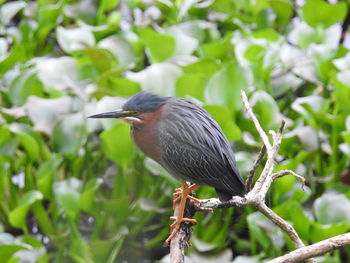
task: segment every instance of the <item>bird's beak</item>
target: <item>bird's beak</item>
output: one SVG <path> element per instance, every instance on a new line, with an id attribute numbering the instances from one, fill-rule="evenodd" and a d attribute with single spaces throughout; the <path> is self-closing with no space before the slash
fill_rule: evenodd
<path id="1" fill-rule="evenodd" d="M 90 116 L 87 118 L 124 118 L 129 117 L 131 112 L 129 111 L 124 111 L 120 109 L 121 110 L 117 110 L 109 112 L 102 113 Z"/>

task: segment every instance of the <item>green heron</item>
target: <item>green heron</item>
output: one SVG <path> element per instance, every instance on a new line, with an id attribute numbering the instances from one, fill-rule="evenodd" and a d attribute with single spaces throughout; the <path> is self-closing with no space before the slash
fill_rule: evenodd
<path id="1" fill-rule="evenodd" d="M 194 189 L 201 185 L 205 185 L 215 188 L 220 200 L 224 201 L 231 200 L 233 195 L 243 196 L 245 192 L 244 182 L 236 165 L 234 154 L 230 145 L 217 122 L 212 118 L 208 112 L 198 105 L 188 100 L 180 98 L 159 96 L 151 93 L 141 92 L 130 98 L 120 110 L 112 111 L 91 116 L 88 118 L 117 118 L 122 119 L 131 124 L 131 136 L 141 151 L 164 167 L 168 172 L 182 183 L 182 188 L 178 188 L 174 194 L 173 207 L 180 200 L 179 211 L 176 218 L 170 217 L 175 221 L 171 226 L 171 233 L 165 243 L 169 243 L 180 227 L 181 222 L 197 223 L 194 219 L 184 218 L 184 210 L 188 197 L 198 204 L 199 200 L 189 195 Z M 187 181 L 194 184 L 188 186 Z"/>

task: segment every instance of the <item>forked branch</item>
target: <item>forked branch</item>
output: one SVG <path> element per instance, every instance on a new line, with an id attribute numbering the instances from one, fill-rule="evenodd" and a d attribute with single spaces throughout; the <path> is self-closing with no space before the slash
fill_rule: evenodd
<path id="1" fill-rule="evenodd" d="M 281 144 L 283 131 L 285 124 L 283 120 L 280 127 L 277 132 L 271 131 L 269 133 L 272 139 L 271 143 L 268 136 L 262 128 L 259 122 L 254 114 L 245 93 L 242 90 L 241 94 L 244 106 L 249 117 L 253 122 L 263 142 L 263 146 L 251 170 L 246 183 L 247 194 L 243 197 L 235 196 L 229 201 L 223 202 L 216 198 L 201 200 L 201 207 L 207 209 L 223 208 L 237 206 L 242 207 L 247 206 L 251 206 L 255 207 L 289 236 L 297 249 L 285 255 L 270 261 L 270 263 L 295 262 L 303 261 L 307 263 L 315 263 L 312 257 L 324 254 L 330 251 L 346 245 L 350 245 L 350 233 L 338 236 L 332 238 L 306 247 L 295 230 L 292 225 L 279 216 L 268 207 L 265 203 L 265 197 L 274 180 L 289 174 L 295 177 L 301 181 L 303 187 L 305 183 L 305 179 L 301 176 L 290 170 L 284 170 L 273 173 L 275 163 L 275 159 L 278 153 Z M 181 242 L 171 243 L 171 255 L 179 253 L 184 255 L 189 237 L 185 238 L 180 235 L 186 235 L 185 231 L 179 232 L 176 236 L 182 237 L 185 241 L 181 250 L 174 249 L 175 245 L 181 247 Z M 267 152 L 267 159 L 263 169 L 255 184 L 252 186 L 254 175 L 264 156 Z M 182 255 L 182 261 L 172 260 L 171 263 L 182 263 L 184 258 Z M 188 227 L 184 223 L 182 228 Z"/>

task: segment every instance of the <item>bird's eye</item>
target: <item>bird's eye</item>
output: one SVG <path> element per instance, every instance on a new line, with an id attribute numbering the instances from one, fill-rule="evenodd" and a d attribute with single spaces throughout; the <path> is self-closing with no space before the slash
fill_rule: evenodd
<path id="1" fill-rule="evenodd" d="M 137 115 L 140 113 L 138 111 L 134 110 L 128 110 L 124 112 L 131 115 Z"/>

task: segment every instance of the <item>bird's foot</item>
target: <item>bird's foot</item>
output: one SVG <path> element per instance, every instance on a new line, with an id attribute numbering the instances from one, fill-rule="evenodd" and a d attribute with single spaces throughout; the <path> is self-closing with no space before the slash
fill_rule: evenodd
<path id="1" fill-rule="evenodd" d="M 185 195 L 187 197 L 185 198 L 191 199 L 199 208 L 199 206 L 201 202 L 200 200 L 190 195 L 189 194 L 195 189 L 199 187 L 198 185 L 194 184 L 192 184 L 192 185 L 188 187 L 184 190 L 181 188 L 177 188 L 176 187 L 175 192 L 173 195 L 173 210 L 175 210 L 176 205 L 179 200 L 181 200 L 181 197 Z"/>
<path id="2" fill-rule="evenodd" d="M 190 218 L 181 218 L 179 219 L 175 216 L 171 216 L 170 219 L 175 221 L 170 226 L 170 233 L 169 237 L 165 240 L 165 242 L 168 246 L 170 243 L 170 242 L 175 235 L 178 231 L 180 228 L 182 222 L 190 223 L 195 224 L 198 222 L 194 219 Z"/>

